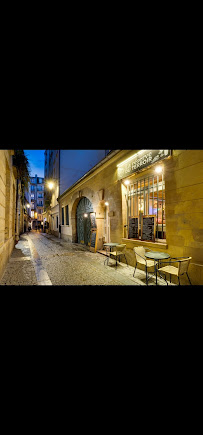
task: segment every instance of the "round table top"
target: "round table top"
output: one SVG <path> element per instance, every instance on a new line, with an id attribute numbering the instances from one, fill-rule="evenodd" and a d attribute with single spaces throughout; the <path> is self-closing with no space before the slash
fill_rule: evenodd
<path id="1" fill-rule="evenodd" d="M 170 257 L 170 255 L 166 253 L 157 251 L 150 251 L 145 253 L 145 257 L 151 258 L 155 260 L 166 259 Z"/>
<path id="2" fill-rule="evenodd" d="M 105 243 L 102 245 L 107 246 L 116 246 L 120 244 L 118 243 Z"/>

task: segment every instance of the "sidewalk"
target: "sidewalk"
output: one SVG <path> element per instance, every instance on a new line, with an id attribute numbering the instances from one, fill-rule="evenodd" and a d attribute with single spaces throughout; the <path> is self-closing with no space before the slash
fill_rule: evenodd
<path id="1" fill-rule="evenodd" d="M 37 280 L 35 272 L 34 265 L 31 258 L 31 253 L 28 241 L 26 235 L 22 234 L 18 242 L 15 246 L 12 253 L 3 276 L 0 282 L 0 285 L 23 285 L 28 286 L 33 285 L 37 285 Z"/>

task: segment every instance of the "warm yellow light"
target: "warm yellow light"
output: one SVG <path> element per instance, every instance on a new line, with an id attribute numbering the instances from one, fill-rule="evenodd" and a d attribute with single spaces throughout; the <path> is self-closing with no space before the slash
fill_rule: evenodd
<path id="1" fill-rule="evenodd" d="M 162 166 L 158 166 L 155 168 L 155 172 L 158 174 L 161 173 L 163 169 Z"/>
<path id="2" fill-rule="evenodd" d="M 105 202 L 105 205 L 108 206 L 110 204 L 107 202 Z"/>
<path id="3" fill-rule="evenodd" d="M 129 180 L 125 180 L 124 183 L 125 185 L 129 185 L 130 184 Z"/>
<path id="4" fill-rule="evenodd" d="M 30 204 L 27 204 L 27 208 L 30 208 Z"/>
<path id="5" fill-rule="evenodd" d="M 147 150 L 141 150 L 137 152 L 132 156 L 122 162 L 118 164 L 117 163 L 117 167 L 123 166 L 122 165 L 127 163 L 138 156 L 139 155 L 146 151 Z"/>
<path id="6" fill-rule="evenodd" d="M 49 182 L 48 185 L 49 188 L 52 189 L 54 185 L 53 182 Z"/>
<path id="7" fill-rule="evenodd" d="M 84 216 L 86 218 L 89 216 L 85 213 Z"/>

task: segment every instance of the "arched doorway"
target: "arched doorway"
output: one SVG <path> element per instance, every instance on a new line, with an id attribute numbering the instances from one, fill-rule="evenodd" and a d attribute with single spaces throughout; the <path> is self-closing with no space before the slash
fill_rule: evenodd
<path id="1" fill-rule="evenodd" d="M 77 208 L 76 214 L 77 220 L 77 241 L 78 243 L 87 245 L 90 243 L 91 225 L 90 216 L 90 212 L 93 212 L 93 208 L 92 204 L 88 198 L 84 197 L 79 201 Z M 84 214 L 87 214 L 87 217 L 84 217 Z"/>

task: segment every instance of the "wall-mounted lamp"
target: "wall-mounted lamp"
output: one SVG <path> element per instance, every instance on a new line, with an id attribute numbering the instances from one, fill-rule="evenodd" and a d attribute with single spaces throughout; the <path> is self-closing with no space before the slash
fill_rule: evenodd
<path id="1" fill-rule="evenodd" d="M 48 185 L 49 189 L 52 189 L 54 185 L 53 182 L 49 182 Z"/>
<path id="2" fill-rule="evenodd" d="M 27 204 L 27 208 L 30 208 L 30 204 Z"/>
<path id="3" fill-rule="evenodd" d="M 124 183 L 125 185 L 129 185 L 130 184 L 129 180 L 125 180 Z"/>
<path id="4" fill-rule="evenodd" d="M 85 213 L 84 216 L 86 218 L 89 216 Z"/>
<path id="5" fill-rule="evenodd" d="M 105 206 L 108 206 L 109 204 L 110 203 L 106 201 L 105 204 Z"/>
<path id="6" fill-rule="evenodd" d="M 155 168 L 155 172 L 158 174 L 160 174 L 162 172 L 163 168 L 162 166 L 158 166 Z"/>

